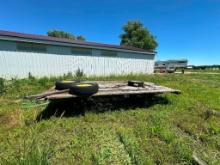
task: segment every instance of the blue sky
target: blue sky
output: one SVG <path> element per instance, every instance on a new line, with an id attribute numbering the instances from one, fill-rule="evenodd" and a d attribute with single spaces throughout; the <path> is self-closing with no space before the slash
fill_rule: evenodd
<path id="1" fill-rule="evenodd" d="M 120 44 L 119 36 L 122 32 L 122 26 L 129 20 L 140 20 L 157 38 L 159 45 L 156 58 L 161 60 L 168 59 L 176 59 L 187 58 L 190 64 L 200 65 L 201 64 L 220 64 L 220 0 L 134 0 L 81 0 L 77 1 L 69 0 L 64 0 L 60 1 L 56 0 L 1 0 L 0 21 L 0 29 L 12 31 L 39 34 L 45 34 L 50 29 L 59 29 L 73 33 L 77 35 L 84 35 L 88 41 L 103 42 L 103 43 Z"/>

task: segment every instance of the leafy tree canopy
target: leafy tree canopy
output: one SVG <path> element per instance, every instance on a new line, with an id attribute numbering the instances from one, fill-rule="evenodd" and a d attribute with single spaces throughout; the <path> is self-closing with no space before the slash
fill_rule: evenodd
<path id="1" fill-rule="evenodd" d="M 47 35 L 53 37 L 64 38 L 72 40 L 76 40 L 85 41 L 85 37 L 81 36 L 83 35 L 76 36 L 70 33 L 60 30 L 49 30 L 47 33 Z"/>
<path id="2" fill-rule="evenodd" d="M 132 46 L 144 49 L 150 51 L 154 51 L 158 45 L 157 41 L 156 40 L 155 36 L 153 36 L 147 28 L 143 27 L 143 24 L 139 21 L 128 21 L 126 25 L 123 26 L 123 29 L 124 33 L 120 35 L 121 41 L 120 45 L 125 45 Z"/>
<path id="3" fill-rule="evenodd" d="M 84 36 L 80 35 L 76 37 L 77 40 L 84 41 L 86 40 Z"/>

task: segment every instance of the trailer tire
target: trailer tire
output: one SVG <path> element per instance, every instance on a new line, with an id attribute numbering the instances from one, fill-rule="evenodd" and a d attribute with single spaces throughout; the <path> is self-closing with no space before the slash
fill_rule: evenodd
<path id="1" fill-rule="evenodd" d="M 88 82 L 78 82 L 80 83 L 75 83 L 71 85 L 69 93 L 72 94 L 79 96 L 90 96 L 98 92 L 99 87 L 98 84 L 93 82 L 94 83 Z"/>
<path id="2" fill-rule="evenodd" d="M 59 90 L 63 90 L 68 89 L 75 83 L 78 81 L 56 81 L 55 85 L 55 89 Z"/>

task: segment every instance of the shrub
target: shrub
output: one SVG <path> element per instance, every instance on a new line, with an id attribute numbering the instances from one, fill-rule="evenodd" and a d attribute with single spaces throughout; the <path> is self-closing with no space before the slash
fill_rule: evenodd
<path id="1" fill-rule="evenodd" d="M 75 76 L 75 78 L 81 80 L 84 76 L 85 78 L 85 75 L 83 71 L 84 70 L 80 70 L 79 67 L 75 72 L 74 78 Z"/>
<path id="2" fill-rule="evenodd" d="M 38 84 L 43 87 L 49 86 L 47 85 L 49 84 L 50 86 L 50 79 L 46 77 L 42 77 L 44 78 L 40 78 L 38 81 Z"/>
<path id="3" fill-rule="evenodd" d="M 5 91 L 6 90 L 5 87 L 6 89 L 5 84 L 5 80 L 2 78 L 0 78 L 0 95 L 2 95 Z"/>
<path id="4" fill-rule="evenodd" d="M 28 79 L 32 79 L 32 80 L 36 78 L 30 73 L 32 72 L 29 72 L 28 75 Z"/>
<path id="5" fill-rule="evenodd" d="M 20 92 L 21 88 L 22 84 L 21 86 L 21 80 L 20 82 L 18 78 L 17 80 L 16 76 L 15 78 L 12 78 L 11 83 L 9 87 L 11 92 L 14 91 Z"/>
<path id="6" fill-rule="evenodd" d="M 63 75 L 63 78 L 66 79 L 73 79 L 74 76 L 73 76 L 72 72 L 68 72 L 68 73 Z"/>

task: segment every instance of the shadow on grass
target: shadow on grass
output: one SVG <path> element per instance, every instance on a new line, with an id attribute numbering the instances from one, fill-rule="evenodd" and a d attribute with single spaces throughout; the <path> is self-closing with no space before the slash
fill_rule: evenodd
<path id="1" fill-rule="evenodd" d="M 36 120 L 38 121 L 46 119 L 48 119 L 53 116 L 54 117 L 70 117 L 84 115 L 87 111 L 91 111 L 95 113 L 101 113 L 107 111 L 132 110 L 130 109 L 141 108 L 148 108 L 156 104 L 170 104 L 169 100 L 165 97 L 150 95 L 131 95 L 128 97 L 116 96 L 108 97 L 84 98 L 82 99 L 76 98 L 51 101 L 45 109 L 37 116 Z"/>

